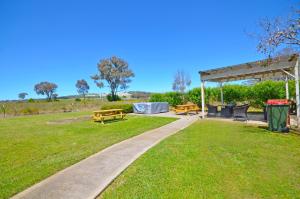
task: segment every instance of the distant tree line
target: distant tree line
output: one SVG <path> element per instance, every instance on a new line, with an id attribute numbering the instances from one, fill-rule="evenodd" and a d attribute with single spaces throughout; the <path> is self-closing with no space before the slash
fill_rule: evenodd
<path id="1" fill-rule="evenodd" d="M 132 81 L 131 78 L 134 77 L 134 73 L 129 67 L 128 63 L 124 60 L 118 57 L 115 56 L 108 58 L 99 61 L 97 65 L 98 69 L 98 74 L 91 76 L 95 83 L 97 87 L 102 88 L 106 85 L 110 90 L 110 95 L 107 96 L 110 101 L 114 101 L 121 100 L 117 94 L 119 91 L 127 89 L 129 87 L 129 83 Z M 47 101 L 56 100 L 58 96 L 56 92 L 57 88 L 58 88 L 57 84 L 46 81 L 38 83 L 34 86 L 34 90 L 36 94 L 46 96 Z M 75 86 L 79 95 L 83 95 L 84 100 L 90 88 L 86 80 L 82 79 L 76 82 Z M 29 93 L 24 92 L 18 93 L 18 98 L 23 101 Z"/>

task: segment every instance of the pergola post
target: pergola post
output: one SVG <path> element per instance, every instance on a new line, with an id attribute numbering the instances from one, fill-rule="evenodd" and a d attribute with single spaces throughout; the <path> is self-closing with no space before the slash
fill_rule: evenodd
<path id="1" fill-rule="evenodd" d="M 224 104 L 223 91 L 223 85 L 221 81 L 220 83 L 220 87 L 221 97 L 221 102 L 223 106 Z"/>
<path id="2" fill-rule="evenodd" d="M 204 117 L 205 112 L 204 108 L 205 110 L 205 98 L 204 94 L 205 96 L 204 87 L 204 83 L 206 82 L 202 81 L 201 82 L 201 98 L 202 112 L 202 119 L 204 119 L 205 115 Z"/>
<path id="3" fill-rule="evenodd" d="M 296 92 L 296 97 L 297 113 L 297 126 L 299 126 L 300 110 L 300 106 L 299 91 L 299 68 L 298 57 L 295 65 L 295 82 L 296 86 L 295 84 Z"/>
<path id="4" fill-rule="evenodd" d="M 288 76 L 286 76 L 285 81 L 286 97 L 287 101 L 289 98 L 289 89 L 288 80 Z"/>

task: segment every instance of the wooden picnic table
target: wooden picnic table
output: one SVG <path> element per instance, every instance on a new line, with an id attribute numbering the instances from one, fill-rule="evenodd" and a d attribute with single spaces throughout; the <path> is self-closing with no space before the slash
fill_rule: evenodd
<path id="1" fill-rule="evenodd" d="M 182 105 L 177 105 L 175 108 L 175 113 L 177 114 L 182 113 L 187 114 L 191 112 L 196 112 L 197 114 L 199 110 L 200 111 L 199 107 L 195 104 L 186 104 Z"/>
<path id="2" fill-rule="evenodd" d="M 104 123 L 104 120 L 107 119 L 115 119 L 119 117 L 120 118 L 122 119 L 127 115 L 123 113 L 123 109 L 107 109 L 109 110 L 104 110 L 94 111 L 93 113 L 93 117 L 92 117 L 94 121 L 101 121 L 99 122 Z"/>

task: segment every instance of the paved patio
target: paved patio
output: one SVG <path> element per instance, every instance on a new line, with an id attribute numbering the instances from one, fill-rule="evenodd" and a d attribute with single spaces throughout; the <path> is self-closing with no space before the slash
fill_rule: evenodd
<path id="1" fill-rule="evenodd" d="M 263 113 L 248 113 L 248 120 L 246 121 L 238 121 L 236 122 L 241 122 L 249 124 L 264 126 L 268 125 L 267 124 L 267 123 L 264 119 Z M 143 114 L 143 117 L 144 116 L 148 116 L 167 117 L 182 118 L 191 117 L 199 117 L 201 120 L 202 116 L 202 113 L 189 115 L 180 114 L 176 115 L 175 112 L 171 111 L 168 111 L 170 112 L 155 114 Z M 218 113 L 217 117 L 211 117 L 207 118 L 207 116 L 205 119 L 215 120 L 226 121 L 234 121 L 233 118 L 227 118 L 221 117 L 220 113 Z M 142 115 L 142 114 L 138 114 L 132 113 L 129 115 Z M 293 118 L 291 118 L 291 121 L 293 121 Z M 206 113 L 205 114 L 206 116 Z"/>
<path id="2" fill-rule="evenodd" d="M 174 134 L 188 126 L 200 118 L 196 115 L 194 116 L 179 116 L 179 119 L 171 123 L 156 129 L 148 131 L 142 134 L 113 145 L 83 160 L 76 164 L 61 171 L 20 193 L 12 197 L 15 199 L 64 199 L 68 198 L 77 199 L 85 199 L 94 198 L 98 195 L 123 171 L 134 161 L 149 149 L 167 137 Z"/>

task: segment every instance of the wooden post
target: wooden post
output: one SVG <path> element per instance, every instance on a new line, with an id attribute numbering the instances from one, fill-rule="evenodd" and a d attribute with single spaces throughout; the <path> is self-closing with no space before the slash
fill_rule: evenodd
<path id="1" fill-rule="evenodd" d="M 295 84 L 296 92 L 296 97 L 297 113 L 297 127 L 299 127 L 300 110 L 300 106 L 299 91 L 299 68 L 298 57 L 295 65 L 295 82 L 296 86 Z"/>
<path id="2" fill-rule="evenodd" d="M 288 76 L 286 76 L 285 82 L 286 96 L 287 101 L 289 98 L 289 89 L 288 80 Z"/>
<path id="3" fill-rule="evenodd" d="M 221 102 L 223 106 L 224 104 L 223 91 L 223 86 L 222 82 L 220 82 L 220 86 L 221 96 Z"/>
<path id="4" fill-rule="evenodd" d="M 204 94 L 205 96 L 204 89 L 204 81 L 201 81 L 201 97 L 202 111 L 202 119 L 204 119 L 205 115 L 204 117 L 205 111 L 204 112 L 205 107 L 205 98 Z"/>

